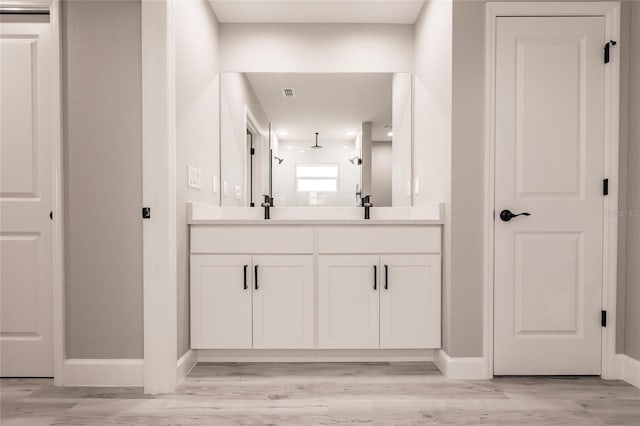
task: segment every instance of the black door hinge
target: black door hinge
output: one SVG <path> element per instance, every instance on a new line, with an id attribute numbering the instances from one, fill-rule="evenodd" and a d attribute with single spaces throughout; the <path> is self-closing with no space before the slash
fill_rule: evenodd
<path id="1" fill-rule="evenodd" d="M 604 179 L 603 180 L 603 195 L 606 196 L 609 194 L 609 180 L 610 179 L 606 178 Z"/>
<path id="2" fill-rule="evenodd" d="M 143 207 L 142 210 L 142 218 L 145 219 L 150 219 L 151 217 L 151 208 L 149 207 Z"/>
<path id="3" fill-rule="evenodd" d="M 610 46 L 614 46 L 618 43 L 615 41 L 611 40 L 605 44 L 604 51 L 604 63 L 606 64 L 610 62 Z"/>
<path id="4" fill-rule="evenodd" d="M 50 211 L 50 212 L 49 216 L 52 221 L 53 219 L 53 211 Z"/>
<path id="5" fill-rule="evenodd" d="M 601 313 L 601 325 L 602 327 L 606 327 L 607 325 L 607 312 L 606 310 L 602 310 Z"/>
<path id="6" fill-rule="evenodd" d="M 250 155 L 255 155 L 255 148 L 251 147 L 253 148 L 250 148 Z"/>

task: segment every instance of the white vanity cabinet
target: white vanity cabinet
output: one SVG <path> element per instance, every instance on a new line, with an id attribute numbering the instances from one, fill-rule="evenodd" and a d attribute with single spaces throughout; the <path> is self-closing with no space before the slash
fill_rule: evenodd
<path id="1" fill-rule="evenodd" d="M 281 224 L 247 225 L 192 225 L 191 232 L 191 342 L 194 349 L 327 349 L 331 350 L 372 349 L 433 349 L 441 346 L 441 227 L 420 225 L 329 225 L 289 226 Z"/>
<path id="2" fill-rule="evenodd" d="M 344 255 L 320 255 L 319 260 L 319 347 L 327 349 L 377 348 L 410 349 L 435 348 L 440 346 L 441 285 L 440 280 L 441 261 L 439 254 L 365 256 L 348 254 Z"/>
<path id="3" fill-rule="evenodd" d="M 312 255 L 199 255 L 191 255 L 191 339 L 193 348 L 230 349 L 258 348 L 263 349 L 297 349 L 312 348 L 314 343 L 313 260 Z"/>
<path id="4" fill-rule="evenodd" d="M 314 302 L 313 229 L 304 227 L 200 226 L 194 226 L 191 230 L 191 347 L 199 349 L 301 349 L 312 348 L 314 344 Z"/>

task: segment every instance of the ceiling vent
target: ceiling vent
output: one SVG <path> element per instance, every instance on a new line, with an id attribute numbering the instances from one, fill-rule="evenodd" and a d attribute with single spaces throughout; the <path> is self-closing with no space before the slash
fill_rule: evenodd
<path id="1" fill-rule="evenodd" d="M 293 88 L 283 88 L 282 91 L 284 97 L 287 98 L 292 98 L 297 97 Z"/>

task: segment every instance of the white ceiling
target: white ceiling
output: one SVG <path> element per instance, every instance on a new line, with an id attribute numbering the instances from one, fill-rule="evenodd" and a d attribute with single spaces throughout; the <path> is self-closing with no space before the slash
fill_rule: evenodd
<path id="1" fill-rule="evenodd" d="M 281 142 L 302 142 L 310 144 L 315 140 L 315 132 L 319 132 L 320 145 L 354 140 L 355 136 L 346 134 L 350 131 L 356 132 L 360 130 L 362 122 L 369 121 L 373 123 L 373 140 L 392 140 L 387 135 L 388 131 L 381 128 L 385 124 L 391 124 L 392 114 L 392 74 L 374 73 L 327 74 L 274 73 L 246 73 L 247 77 L 253 89 Z M 296 98 L 285 98 L 282 93 L 282 88 L 293 88 L 296 94 Z M 286 131 L 289 135 L 282 135 Z"/>
<path id="2" fill-rule="evenodd" d="M 258 0 L 209 0 L 220 22 L 225 23 L 368 23 L 391 24 L 414 24 L 426 0 Z"/>

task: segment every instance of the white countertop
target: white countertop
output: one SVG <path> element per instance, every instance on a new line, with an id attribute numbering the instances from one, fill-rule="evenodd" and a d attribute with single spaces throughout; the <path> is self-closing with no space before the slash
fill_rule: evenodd
<path id="1" fill-rule="evenodd" d="M 270 213 L 271 219 L 267 220 L 263 219 L 264 207 L 222 207 L 200 203 L 188 203 L 188 225 L 195 225 L 337 225 L 363 225 L 367 226 L 386 225 L 442 225 L 444 222 L 443 207 L 442 203 L 435 203 L 411 207 L 371 207 L 371 219 L 364 220 L 364 208 L 358 207 L 338 207 L 334 208 L 320 207 L 272 207 Z"/>

